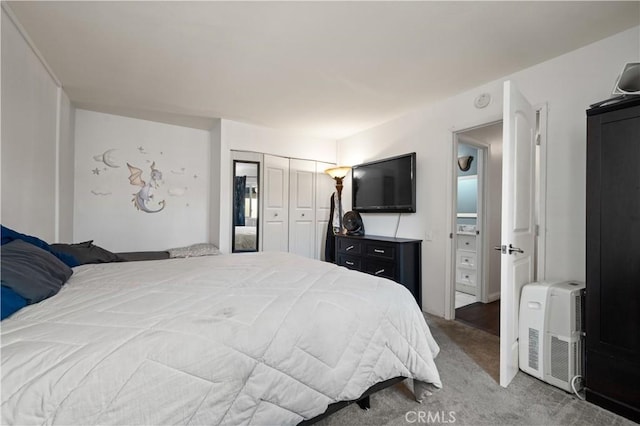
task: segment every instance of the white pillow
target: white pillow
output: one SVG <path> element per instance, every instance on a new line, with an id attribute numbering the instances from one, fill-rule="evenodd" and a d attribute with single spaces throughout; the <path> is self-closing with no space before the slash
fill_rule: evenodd
<path id="1" fill-rule="evenodd" d="M 170 258 L 182 258 L 202 256 L 215 255 L 221 254 L 218 247 L 213 244 L 209 243 L 200 243 L 184 247 L 174 248 L 168 250 Z"/>

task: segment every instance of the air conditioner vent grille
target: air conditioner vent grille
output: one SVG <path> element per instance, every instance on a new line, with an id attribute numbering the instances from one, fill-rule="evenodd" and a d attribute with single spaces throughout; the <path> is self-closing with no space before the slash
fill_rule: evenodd
<path id="1" fill-rule="evenodd" d="M 538 371 L 539 367 L 539 330 L 531 328 L 529 328 L 529 334 L 528 338 L 529 342 L 528 362 L 529 367 Z"/>
<path id="2" fill-rule="evenodd" d="M 582 297 L 578 294 L 575 299 L 575 331 L 581 331 L 582 329 Z"/>
<path id="3" fill-rule="evenodd" d="M 568 342 L 563 341 L 552 335 L 551 340 L 551 376 L 564 382 L 569 382 L 569 346 Z"/>

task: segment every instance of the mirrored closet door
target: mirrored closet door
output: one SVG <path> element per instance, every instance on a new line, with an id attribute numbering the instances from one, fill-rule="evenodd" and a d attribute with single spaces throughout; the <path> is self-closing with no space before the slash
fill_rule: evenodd
<path id="1" fill-rule="evenodd" d="M 232 250 L 234 253 L 239 252 L 254 252 L 259 250 L 259 234 L 260 204 L 259 200 L 260 194 L 260 162 L 255 161 L 233 160 L 233 178 L 232 187 L 233 201 Z"/>

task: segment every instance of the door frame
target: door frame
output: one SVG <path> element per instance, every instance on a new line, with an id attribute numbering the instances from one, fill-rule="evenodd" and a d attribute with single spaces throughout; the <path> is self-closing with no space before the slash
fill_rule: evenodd
<path id="1" fill-rule="evenodd" d="M 488 241 L 486 237 L 487 225 L 487 183 L 488 162 L 490 145 L 465 136 L 463 142 L 459 136 L 472 128 L 465 131 L 459 131 L 454 133 L 454 171 L 453 198 L 454 212 L 453 248 L 454 256 L 452 260 L 454 271 L 453 270 L 454 316 L 455 314 L 455 299 L 456 275 L 457 245 L 456 241 L 457 227 L 457 207 L 458 193 L 457 189 L 459 176 L 458 177 L 456 167 L 458 155 L 458 149 L 460 144 L 471 146 L 478 150 L 477 165 L 477 182 L 478 186 L 477 193 L 476 266 L 476 275 L 478 278 L 476 293 L 476 301 L 486 301 L 488 296 L 486 286 L 488 278 L 488 265 L 485 261 L 486 253 L 486 248 Z M 477 128 L 493 125 L 500 121 L 476 127 Z"/>
<path id="2" fill-rule="evenodd" d="M 548 107 L 547 103 L 534 104 L 539 131 L 537 138 L 535 172 L 535 199 L 536 221 L 539 231 L 536 238 L 535 269 L 536 280 L 541 281 L 546 278 L 546 203 L 547 181 L 547 145 Z M 457 172 L 455 168 L 457 163 L 457 135 L 465 132 L 497 123 L 502 121 L 502 112 L 499 117 L 495 116 L 461 129 L 451 128 L 451 162 L 448 213 L 449 228 L 450 232 L 448 241 L 446 274 L 445 281 L 445 303 L 444 318 L 448 320 L 455 320 L 455 282 L 456 276 L 455 271 L 456 247 L 454 236 L 456 231 L 457 189 Z M 484 255 L 482 261 L 483 276 L 488 270 L 487 262 L 490 256 Z M 486 229 L 486 210 L 482 213 L 485 221 L 482 228 Z M 484 173 L 487 174 L 487 167 L 484 167 Z M 485 245 L 484 250 L 491 249 Z M 486 193 L 482 196 L 486 201 Z M 485 202 L 483 209 L 487 209 Z"/>

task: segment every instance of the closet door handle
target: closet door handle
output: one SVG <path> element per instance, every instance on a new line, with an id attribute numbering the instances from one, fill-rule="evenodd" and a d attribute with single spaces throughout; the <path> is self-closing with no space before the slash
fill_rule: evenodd
<path id="1" fill-rule="evenodd" d="M 375 275 L 379 275 L 383 273 L 384 271 L 385 273 L 385 269 L 382 269 L 377 271 L 373 274 Z"/>
<path id="2" fill-rule="evenodd" d="M 354 247 L 354 245 L 351 245 L 345 249 L 345 251 L 349 251 L 353 249 Z"/>

